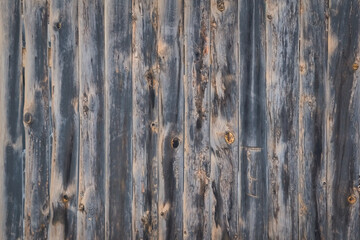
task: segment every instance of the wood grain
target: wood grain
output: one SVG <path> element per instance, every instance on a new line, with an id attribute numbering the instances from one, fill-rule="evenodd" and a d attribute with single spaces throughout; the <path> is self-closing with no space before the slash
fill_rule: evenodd
<path id="1" fill-rule="evenodd" d="M 213 193 L 212 200 L 212 239 L 233 239 L 238 237 L 239 219 L 239 191 L 238 193 L 239 174 L 239 81 L 239 29 L 238 1 L 233 0 L 225 1 L 219 1 L 211 0 L 211 21 L 210 19 L 211 30 L 210 40 L 211 44 L 211 99 L 210 136 L 211 158 L 211 184 Z"/>
<path id="2" fill-rule="evenodd" d="M 158 10 L 159 24 L 157 36 L 157 48 L 159 64 L 159 147 L 159 194 L 158 198 L 159 226 L 159 239 L 181 239 L 183 234 L 183 226 L 182 222 L 183 216 L 183 169 L 184 147 L 183 143 L 184 139 L 183 127 L 184 115 L 184 98 L 183 75 L 184 68 L 183 49 L 183 0 L 158 0 Z"/>
<path id="3" fill-rule="evenodd" d="M 99 33 L 99 36 L 105 35 L 105 114 L 106 182 L 106 233 L 105 237 L 111 239 L 117 239 L 120 237 L 127 239 L 131 239 L 132 222 L 131 218 L 132 190 L 132 116 L 132 78 L 131 51 L 132 37 L 131 10 L 132 6 L 131 1 L 122 1 L 106 0 L 104 18 L 105 33 Z M 101 24 L 98 29 L 101 30 Z"/>
<path id="4" fill-rule="evenodd" d="M 303 0 L 300 6 L 300 35 L 299 70 L 300 74 L 299 83 L 299 179 L 298 183 L 299 191 L 299 210 L 299 238 L 304 239 L 327 239 L 326 234 L 326 222 L 327 218 L 326 207 L 326 160 L 327 162 L 325 143 L 326 132 L 325 125 L 325 84 L 327 77 L 327 26 L 328 22 L 326 16 L 328 5 L 323 1 Z"/>
<path id="5" fill-rule="evenodd" d="M 78 176 L 79 134 L 79 115 L 78 106 L 79 102 L 78 97 L 79 92 L 78 69 L 78 30 L 77 1 L 72 0 L 64 1 L 53 0 L 50 4 L 50 16 L 49 25 L 51 40 L 51 81 L 52 139 L 51 175 L 50 190 L 50 215 L 49 238 L 72 239 L 76 237 L 76 229 L 78 206 L 77 202 L 78 198 L 77 190 Z"/>
<path id="6" fill-rule="evenodd" d="M 185 1 L 184 4 L 184 72 L 184 92 L 185 110 L 184 129 L 185 133 L 184 138 L 184 175 L 183 222 L 184 228 L 183 239 L 211 239 L 211 199 L 212 191 L 210 177 L 211 173 L 210 150 L 210 106 L 209 102 L 210 98 L 210 6 L 209 1 Z"/>
<path id="7" fill-rule="evenodd" d="M 132 63 L 133 89 L 133 100 L 132 104 L 133 108 L 133 167 L 132 171 L 133 175 L 133 219 L 133 239 L 158 239 L 158 191 L 159 159 L 158 155 L 159 109 L 159 69 L 157 48 L 158 16 L 158 4 L 157 0 L 150 1 L 146 0 L 134 0 L 132 7 L 133 23 L 132 27 L 133 41 Z"/>
<path id="8" fill-rule="evenodd" d="M 360 16 L 359 18 L 360 5 L 359 1 L 354 0 L 346 1 L 330 0 L 329 13 L 330 18 L 328 44 L 328 80 L 326 84 L 326 146 L 327 152 L 326 156 L 327 160 L 327 213 L 328 217 L 327 226 L 327 239 L 356 239 L 360 234 L 359 223 L 360 225 L 359 209 L 360 171 L 359 140 L 359 106 L 360 94 L 358 86 L 359 76 L 359 72 L 358 67 L 360 59 Z"/>
<path id="9" fill-rule="evenodd" d="M 268 234 L 270 239 L 293 239 L 298 238 L 299 223 L 298 214 L 298 170 L 299 154 L 298 149 L 299 135 L 298 131 L 299 125 L 299 30 L 298 18 L 299 16 L 299 1 L 294 0 L 286 1 L 272 0 L 267 2 L 266 9 L 267 18 L 266 29 L 266 74 L 267 136 L 268 172 Z"/>
<path id="10" fill-rule="evenodd" d="M 104 4 L 102 0 L 80 1 L 78 6 L 79 26 L 79 106 L 80 120 L 79 169 L 78 198 L 77 239 L 103 239 L 105 235 L 105 136 L 104 129 L 105 127 L 104 78 Z"/>
<path id="11" fill-rule="evenodd" d="M 0 19 L 1 23 L 0 30 L 0 111 L 0 164 L 1 168 L 0 173 L 0 193 L 2 197 L 2 202 L 0 205 L 0 239 L 21 239 L 23 235 L 23 208 L 22 204 L 23 194 L 22 186 L 23 182 L 23 151 L 24 147 L 23 138 L 23 125 L 22 121 L 23 101 L 22 51 L 21 7 L 20 1 L 9 0 L 0 2 Z"/>
<path id="12" fill-rule="evenodd" d="M 47 45 L 48 33 L 47 29 L 48 17 L 47 2 L 44 0 L 30 0 L 24 2 L 24 21 L 26 48 L 25 67 L 25 84 L 24 113 L 23 117 L 25 128 L 26 159 L 25 160 L 25 196 L 24 217 L 25 239 L 44 239 L 48 236 L 49 216 L 49 188 L 50 146 L 50 116 L 49 105 L 50 101 L 48 71 L 48 50 Z"/>
<path id="13" fill-rule="evenodd" d="M 243 0 L 239 2 L 240 28 L 240 82 L 239 99 L 240 103 L 239 120 L 239 140 L 240 148 L 239 169 L 240 175 L 239 190 L 240 202 L 239 211 L 240 239 L 265 239 L 268 237 L 267 230 L 268 201 L 267 176 L 267 168 L 268 164 L 266 140 L 266 81 L 265 77 L 266 71 L 265 63 L 266 51 L 266 36 L 265 27 L 266 23 L 265 10 L 265 1 L 261 0 L 254 1 L 250 0 Z"/>

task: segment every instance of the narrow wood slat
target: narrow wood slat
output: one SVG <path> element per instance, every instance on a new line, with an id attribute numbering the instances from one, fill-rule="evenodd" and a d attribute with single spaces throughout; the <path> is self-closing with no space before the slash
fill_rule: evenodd
<path id="1" fill-rule="evenodd" d="M 240 180 L 239 184 L 240 206 L 239 222 L 240 226 L 240 239 L 267 239 L 267 219 L 268 211 L 267 204 L 268 200 L 267 195 L 267 168 L 268 164 L 266 140 L 266 81 L 265 77 L 266 71 L 265 59 L 266 53 L 266 35 L 265 28 L 266 20 L 264 0 L 243 0 L 239 2 L 240 28 L 240 64 L 238 67 L 240 70 L 240 94 L 239 98 L 240 104 L 240 128 L 239 132 L 240 156 Z"/>
<path id="2" fill-rule="evenodd" d="M 184 59 L 185 63 L 184 68 L 185 73 L 184 86 L 185 110 L 184 129 L 185 133 L 184 140 L 184 186 L 183 211 L 184 239 L 211 239 L 211 204 L 210 199 L 212 192 L 210 177 L 211 164 L 210 159 L 210 100 L 210 81 L 209 77 L 210 69 L 210 6 L 209 1 L 185 1 L 184 6 Z"/>
<path id="3" fill-rule="evenodd" d="M 1 113 L 0 118 L 0 191 L 2 198 L 2 202 L 0 206 L 0 239 L 22 239 L 23 230 L 22 232 L 23 225 L 22 191 L 23 175 L 23 125 L 22 121 L 23 93 L 22 70 L 22 52 L 21 5 L 20 0 L 7 0 L 0 3 L 0 20 L 1 24 L 0 31 L 0 106 Z"/>
<path id="4" fill-rule="evenodd" d="M 129 1 L 106 0 L 105 3 L 105 13 L 104 17 L 105 29 L 105 90 L 104 95 L 106 100 L 105 105 L 105 114 L 106 120 L 105 127 L 106 149 L 106 235 L 106 239 L 117 239 L 120 237 L 124 239 L 131 239 L 132 223 L 131 217 L 132 207 L 132 142 L 131 138 L 132 130 L 132 86 L 131 45 L 132 41 L 131 12 L 132 3 Z"/>
<path id="5" fill-rule="evenodd" d="M 270 239 L 284 238 L 285 239 L 294 239 L 298 238 L 298 164 L 299 159 L 298 145 L 299 85 L 299 28 L 298 24 L 299 12 L 299 1 L 295 0 L 284 1 L 278 0 L 271 0 L 266 3 L 267 24 L 266 22 L 266 69 L 267 129 L 268 173 L 268 234 Z"/>
<path id="6" fill-rule="evenodd" d="M 159 144 L 158 152 L 159 156 L 159 197 L 158 201 L 159 223 L 159 239 L 181 239 L 183 232 L 182 216 L 183 212 L 182 208 L 183 182 L 183 142 L 184 136 L 183 132 L 184 110 L 183 69 L 184 60 L 183 55 L 183 0 L 158 0 L 158 24 L 157 47 L 159 63 Z"/>
<path id="7" fill-rule="evenodd" d="M 360 95 L 358 83 L 360 78 L 359 72 L 360 58 L 360 2 L 356 0 L 343 1 L 337 0 L 330 0 L 330 9 L 329 14 L 330 20 L 328 42 L 328 78 L 326 82 L 326 129 L 327 187 L 327 221 L 327 239 L 357 239 L 360 235 L 359 197 L 360 183 L 359 123 Z"/>
<path id="8" fill-rule="evenodd" d="M 132 5 L 133 25 L 132 33 L 133 37 L 132 68 L 133 90 L 133 127 L 132 131 L 133 137 L 133 203 L 132 207 L 133 235 L 133 239 L 158 239 L 158 168 L 159 160 L 157 152 L 158 147 L 159 105 L 159 71 L 157 55 L 157 35 L 158 25 L 157 0 L 134 0 Z"/>
<path id="9" fill-rule="evenodd" d="M 48 19 L 47 0 L 30 0 L 24 2 L 24 21 L 26 46 L 25 69 L 25 85 L 24 114 L 26 155 L 25 164 L 25 204 L 24 209 L 25 239 L 44 239 L 48 236 L 49 216 L 49 183 L 50 151 L 50 138 L 49 101 L 48 60 L 47 54 L 48 50 L 47 43 L 48 36 L 47 27 Z"/>
<path id="10" fill-rule="evenodd" d="M 104 117 L 105 117 L 104 88 L 104 4 L 102 0 L 80 1 L 78 6 L 79 26 L 79 104 L 80 124 L 79 167 L 78 200 L 77 239 L 104 239 L 105 235 L 105 148 Z"/>
<path id="11" fill-rule="evenodd" d="M 78 20 L 77 11 L 77 1 L 73 0 L 61 1 L 63 0 L 52 0 L 50 3 L 50 16 L 49 25 L 51 41 L 51 52 L 50 65 L 52 66 L 51 73 L 52 132 L 51 182 L 50 185 L 50 215 L 49 238 L 72 239 L 76 238 L 76 227 L 78 207 L 77 201 L 78 197 L 77 193 L 78 175 L 79 135 L 79 117 L 78 106 L 79 102 L 78 97 L 79 92 L 78 69 L 78 32 L 77 24 Z"/>
<path id="12" fill-rule="evenodd" d="M 211 131 L 210 135 L 211 153 L 211 184 L 213 193 L 212 202 L 212 239 L 233 239 L 238 237 L 239 223 L 239 190 L 238 186 L 239 180 L 239 94 L 239 40 L 240 42 L 239 28 L 238 1 L 234 0 L 211 0 L 211 21 L 210 19 L 211 30 L 210 40 L 211 44 L 211 110 L 210 125 Z"/>
<path id="13" fill-rule="evenodd" d="M 327 7 L 325 1 L 303 0 L 300 6 L 300 50 L 299 54 L 300 58 L 299 73 L 300 71 L 299 94 L 299 194 L 299 239 L 326 239 L 326 220 L 328 216 L 326 214 L 326 157 L 325 140 L 325 88 L 327 61 L 327 21 L 326 17 Z"/>

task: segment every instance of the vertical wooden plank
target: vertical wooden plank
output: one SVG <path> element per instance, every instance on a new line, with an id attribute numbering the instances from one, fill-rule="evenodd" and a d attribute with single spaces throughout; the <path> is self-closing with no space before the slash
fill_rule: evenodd
<path id="1" fill-rule="evenodd" d="M 359 201 L 360 179 L 359 126 L 359 110 L 360 94 L 358 84 L 360 77 L 359 73 L 360 57 L 360 2 L 357 0 L 341 1 L 337 0 L 330 0 L 330 17 L 328 47 L 328 79 L 326 86 L 326 124 L 327 167 L 328 199 L 327 204 L 328 214 L 328 232 L 327 239 L 357 239 L 360 235 Z"/>
<path id="2" fill-rule="evenodd" d="M 292 239 L 298 238 L 298 136 L 299 88 L 299 29 L 298 24 L 299 10 L 299 1 L 295 0 L 284 1 L 278 0 L 271 0 L 267 2 L 267 13 L 266 36 L 267 41 L 266 58 L 266 85 L 267 107 L 267 120 L 268 124 L 267 129 L 268 171 L 268 198 L 269 216 L 268 223 L 270 240 L 279 238 Z"/>
<path id="3" fill-rule="evenodd" d="M 159 24 L 157 40 L 158 44 L 159 74 L 159 161 L 159 201 L 158 205 L 159 219 L 159 239 L 182 239 L 183 228 L 182 219 L 183 171 L 183 138 L 184 101 L 183 82 L 183 49 L 182 45 L 183 31 L 183 0 L 159 0 L 158 3 Z"/>
<path id="4" fill-rule="evenodd" d="M 132 40 L 131 9 L 132 5 L 130 1 L 106 0 L 105 5 L 105 94 L 106 103 L 105 108 L 106 124 L 105 122 L 106 151 L 106 216 L 105 220 L 106 228 L 106 239 L 131 238 L 132 224 L 131 216 L 132 198 L 132 135 L 132 83 L 131 48 Z M 99 30 L 101 30 L 102 25 L 99 25 Z"/>
<path id="5" fill-rule="evenodd" d="M 239 219 L 240 223 L 240 239 L 266 239 L 268 235 L 267 230 L 267 216 L 268 212 L 267 207 L 268 194 L 267 189 L 267 167 L 268 163 L 266 141 L 266 81 L 265 76 L 266 72 L 265 63 L 266 43 L 265 28 L 266 20 L 264 0 L 242 0 L 239 2 L 240 48 L 240 94 L 239 98 L 240 104 L 239 128 L 240 160 L 240 181 L 239 183 L 240 209 Z"/>
<path id="6" fill-rule="evenodd" d="M 184 6 L 184 57 L 185 63 L 184 67 L 185 75 L 184 92 L 185 110 L 184 129 L 185 133 L 184 140 L 184 207 L 183 211 L 184 239 L 211 239 L 211 205 L 210 198 L 212 191 L 210 177 L 211 164 L 210 159 L 210 82 L 209 78 L 210 68 L 210 1 L 185 1 Z"/>
<path id="7" fill-rule="evenodd" d="M 325 88 L 327 60 L 327 18 L 326 20 L 327 5 L 325 1 L 302 0 L 300 7 L 300 64 L 299 69 L 300 73 L 299 84 L 299 150 L 299 210 L 299 238 L 304 239 L 326 239 L 326 167 L 325 134 Z"/>
<path id="8" fill-rule="evenodd" d="M 210 124 L 211 131 L 210 136 L 211 140 L 211 181 L 214 199 L 212 205 L 213 210 L 212 235 L 213 239 L 233 239 L 238 237 L 238 230 L 239 224 L 238 219 L 239 209 L 238 180 L 239 160 L 239 52 L 239 44 L 238 1 L 232 0 L 211 0 L 211 7 L 211 100 L 211 120 Z"/>
<path id="9" fill-rule="evenodd" d="M 78 61 L 78 34 L 77 24 L 78 20 L 77 11 L 77 1 L 73 0 L 61 1 L 63 0 L 52 0 L 50 4 L 50 21 L 49 19 L 51 42 L 51 91 L 52 97 L 51 101 L 52 105 L 52 146 L 51 169 L 50 198 L 50 215 L 49 238 L 72 239 L 76 237 L 76 227 L 78 206 L 77 202 L 78 198 L 77 191 L 78 177 L 79 131 L 78 95 L 79 87 L 77 67 Z"/>
<path id="10" fill-rule="evenodd" d="M 24 2 L 24 18 L 26 49 L 25 68 L 25 91 L 24 114 L 23 118 L 25 126 L 26 147 L 25 180 L 25 205 L 24 209 L 25 227 L 25 239 L 45 239 L 47 235 L 49 219 L 49 176 L 50 154 L 49 140 L 50 138 L 49 103 L 48 61 L 47 54 L 47 35 L 48 21 L 47 0 L 30 0 Z"/>
<path id="11" fill-rule="evenodd" d="M 133 202 L 132 206 L 133 210 L 133 238 L 138 239 L 158 239 L 158 166 L 159 162 L 157 154 L 158 145 L 159 103 L 159 82 L 157 54 L 157 35 L 158 25 L 157 0 L 134 0 L 132 5 L 133 25 L 133 51 L 132 59 L 133 93 L 133 179 Z"/>
<path id="12" fill-rule="evenodd" d="M 0 107 L 1 111 L 0 124 L 0 163 L 1 167 L 0 176 L 0 191 L 2 198 L 2 202 L 0 206 L 1 217 L 0 218 L 0 239 L 22 239 L 23 218 L 22 205 L 22 184 L 23 178 L 22 174 L 23 168 L 23 136 L 22 113 L 23 92 L 22 75 L 22 52 L 21 5 L 21 1 L 8 0 L 0 2 L 0 50 L 1 54 L 0 59 Z"/>
<path id="13" fill-rule="evenodd" d="M 77 239 L 103 239 L 105 235 L 105 167 L 104 108 L 104 26 L 104 8 L 102 0 L 80 1 L 78 8 L 79 20 L 79 90 L 80 134 L 79 159 L 79 181 L 78 185 L 79 197 L 78 196 L 79 209 L 77 223 Z"/>

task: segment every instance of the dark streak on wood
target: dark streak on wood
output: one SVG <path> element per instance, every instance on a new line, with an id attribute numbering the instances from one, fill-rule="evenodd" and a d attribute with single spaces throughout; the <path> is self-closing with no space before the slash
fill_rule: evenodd
<path id="1" fill-rule="evenodd" d="M 0 59 L 0 108 L 1 112 L 0 123 L 0 156 L 1 174 L 2 178 L 0 180 L 2 198 L 0 210 L 1 214 L 0 225 L 0 239 L 18 239 L 22 238 L 23 219 L 22 196 L 23 147 L 22 103 L 23 99 L 22 66 L 22 46 L 21 42 L 22 38 L 21 19 L 21 4 L 19 0 L 5 0 L 0 5 L 0 21 L 2 25 L 0 29 L 0 50 L 1 54 Z"/>

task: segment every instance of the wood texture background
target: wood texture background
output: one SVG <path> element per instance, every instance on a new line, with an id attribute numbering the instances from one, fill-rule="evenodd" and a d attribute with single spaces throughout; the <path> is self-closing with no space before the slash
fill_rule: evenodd
<path id="1" fill-rule="evenodd" d="M 360 0 L 354 0 L 113 0 L 1 0 L 0 5 L 0 150 L 0 239 L 359 239 L 360 233 L 360 93 L 358 83 L 360 76 Z"/>

